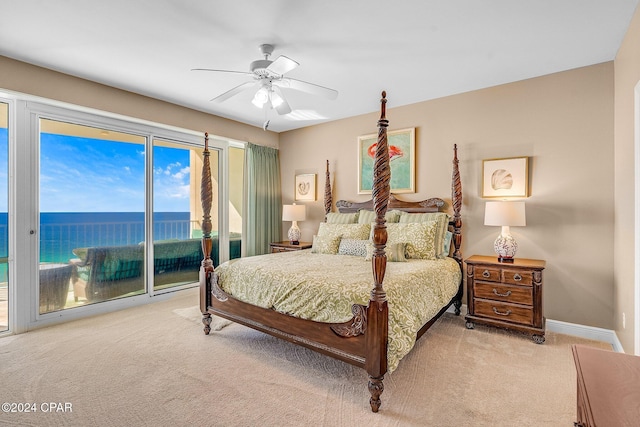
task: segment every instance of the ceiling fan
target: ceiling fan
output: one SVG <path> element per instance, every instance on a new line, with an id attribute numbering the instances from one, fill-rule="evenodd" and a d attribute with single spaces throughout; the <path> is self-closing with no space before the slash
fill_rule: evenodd
<path id="1" fill-rule="evenodd" d="M 281 115 L 289 114 L 292 110 L 280 88 L 285 88 L 305 92 L 310 94 L 324 97 L 332 100 L 337 98 L 338 94 L 336 90 L 284 76 L 285 74 L 299 66 L 299 63 L 283 55 L 278 56 L 273 62 L 269 58 L 274 49 L 274 45 L 262 43 L 259 47 L 264 58 L 250 62 L 250 72 L 199 68 L 192 69 L 192 71 L 208 71 L 226 73 L 244 74 L 252 77 L 252 81 L 245 82 L 215 97 L 211 101 L 222 102 L 246 90 L 256 90 L 252 103 L 259 108 L 273 108 Z"/>

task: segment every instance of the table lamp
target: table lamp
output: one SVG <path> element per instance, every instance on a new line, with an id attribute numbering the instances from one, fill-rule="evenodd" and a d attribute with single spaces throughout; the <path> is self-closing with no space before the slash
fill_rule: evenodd
<path id="1" fill-rule="evenodd" d="M 306 207 L 303 205 L 298 205 L 295 204 L 291 205 L 283 205 L 283 221 L 292 221 L 291 227 L 288 231 L 288 236 L 290 243 L 294 245 L 298 245 L 301 234 L 301 232 L 297 225 L 297 221 L 301 221 L 305 220 L 306 214 Z"/>
<path id="2" fill-rule="evenodd" d="M 494 242 L 494 249 L 498 257 L 498 262 L 513 262 L 517 249 L 517 243 L 510 233 L 510 226 L 526 226 L 525 209 L 525 203 L 522 201 L 498 201 L 494 202 L 486 202 L 484 225 L 491 226 L 502 226 L 501 233 Z"/>

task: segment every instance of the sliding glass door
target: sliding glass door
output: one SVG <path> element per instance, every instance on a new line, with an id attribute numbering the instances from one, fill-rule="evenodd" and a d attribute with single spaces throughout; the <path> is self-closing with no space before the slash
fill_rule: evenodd
<path id="1" fill-rule="evenodd" d="M 201 240 L 202 236 L 201 223 L 203 217 L 200 190 L 200 182 L 203 162 L 202 147 L 191 146 L 183 143 L 154 138 L 153 143 L 153 283 L 155 291 L 197 282 L 203 257 Z M 218 228 L 219 171 L 218 166 L 220 157 L 218 149 L 211 149 L 212 178 L 214 187 L 214 194 L 212 220 L 216 231 Z M 219 257 L 219 242 L 216 235 L 212 250 L 212 256 L 217 265 Z"/>
<path id="2" fill-rule="evenodd" d="M 155 295 L 197 285 L 202 256 L 201 246 L 202 230 L 201 183 L 204 139 L 201 133 L 72 106 L 53 105 L 41 100 L 27 100 L 9 93 L 9 99 L 0 98 L 0 332 L 23 332 L 41 326 L 145 303 Z M 244 151 L 242 143 L 210 137 L 209 145 L 214 197 L 211 214 L 215 239 L 212 256 L 216 265 L 241 255 Z"/>
<path id="3" fill-rule="evenodd" d="M 8 104 L 0 102 L 0 332 L 8 331 L 9 315 L 9 286 L 8 263 L 9 254 L 8 211 L 9 165 L 8 150 Z"/>
<path id="4" fill-rule="evenodd" d="M 40 136 L 39 215 L 39 313 L 43 314 L 146 293 L 151 286 L 156 291 L 197 283 L 202 259 L 201 231 L 202 211 L 200 193 L 202 166 L 202 147 L 171 139 L 139 135 L 41 117 L 39 121 Z M 236 177 L 233 202 L 229 203 L 233 224 L 228 252 L 224 250 L 224 256 L 239 257 L 241 252 L 243 150 L 236 149 L 232 161 Z M 212 216 L 214 242 L 211 255 L 216 266 L 221 258 L 219 233 L 220 215 L 227 215 L 219 209 L 220 187 L 221 149 L 213 147 L 210 158 L 214 192 Z M 146 172 L 147 158 L 146 148 L 147 138 L 152 139 L 152 156 L 151 173 Z M 149 191 L 152 195 L 151 218 L 146 215 L 146 195 Z M 147 187 L 145 179 L 152 175 L 152 185 Z"/>
<path id="5" fill-rule="evenodd" d="M 111 130 L 48 119 L 40 119 L 39 204 L 39 314 L 145 293 L 144 268 L 145 216 L 145 137 Z"/>

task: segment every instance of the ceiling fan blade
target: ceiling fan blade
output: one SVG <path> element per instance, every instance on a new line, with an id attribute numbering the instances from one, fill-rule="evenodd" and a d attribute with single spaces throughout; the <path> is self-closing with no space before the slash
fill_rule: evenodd
<path id="1" fill-rule="evenodd" d="M 253 76 L 253 73 L 249 72 L 240 71 L 224 70 L 216 69 L 198 68 L 194 68 L 190 70 L 193 71 L 203 71 L 214 72 L 231 73 L 238 74 L 249 75 Z"/>
<path id="2" fill-rule="evenodd" d="M 276 86 L 274 86 L 273 89 L 275 93 L 280 98 L 281 102 L 281 103 L 274 107 L 279 115 L 284 115 L 290 113 L 292 110 L 290 106 L 284 97 L 281 90 Z M 274 102 L 272 99 L 272 103 Z"/>
<path id="3" fill-rule="evenodd" d="M 289 78 L 284 78 L 278 82 L 274 81 L 273 83 L 281 86 L 282 87 L 287 87 L 296 90 L 301 91 L 315 95 L 321 96 L 331 100 L 335 100 L 338 95 L 338 91 L 325 87 L 303 81 L 295 79 Z"/>
<path id="4" fill-rule="evenodd" d="M 285 56 L 281 55 L 273 61 L 266 69 L 270 72 L 279 75 L 283 75 L 288 72 L 299 66 L 299 63 Z"/>
<path id="5" fill-rule="evenodd" d="M 246 82 L 239 85 L 210 100 L 217 102 L 222 102 L 245 90 L 257 85 L 257 83 L 252 81 L 253 82 Z"/>

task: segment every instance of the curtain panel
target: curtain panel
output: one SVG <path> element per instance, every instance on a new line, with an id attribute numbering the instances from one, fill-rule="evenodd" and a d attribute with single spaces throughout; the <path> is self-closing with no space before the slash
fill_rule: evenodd
<path id="1" fill-rule="evenodd" d="M 245 240 L 246 247 L 245 256 L 261 255 L 269 252 L 269 243 L 282 240 L 282 203 L 279 150 L 272 148 L 249 143 L 246 147 L 247 161 L 247 210 Z"/>

